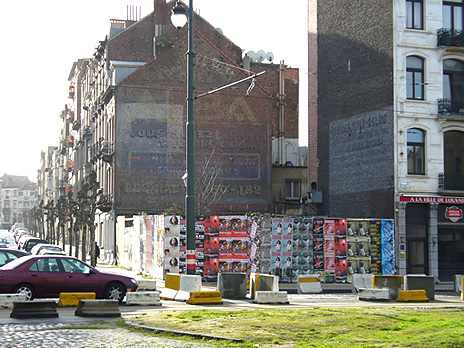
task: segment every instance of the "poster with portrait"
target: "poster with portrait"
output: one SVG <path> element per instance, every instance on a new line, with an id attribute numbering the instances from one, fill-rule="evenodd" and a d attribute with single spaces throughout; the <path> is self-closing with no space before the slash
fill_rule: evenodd
<path id="1" fill-rule="evenodd" d="M 248 220 L 246 216 L 228 216 L 226 217 L 221 216 L 217 217 L 218 225 L 218 257 L 219 271 L 226 272 L 247 272 L 247 267 L 248 263 L 250 242 L 248 228 Z"/>
<path id="2" fill-rule="evenodd" d="M 210 216 L 205 218 L 203 222 L 204 228 L 204 281 L 217 281 L 217 277 L 219 270 L 219 251 L 220 247 L 219 238 L 219 216 Z"/>
<path id="3" fill-rule="evenodd" d="M 281 281 L 290 282 L 292 277 L 292 262 L 293 240 L 293 229 L 294 223 L 292 218 L 272 218 L 271 243 L 271 272 L 276 275 L 280 276 Z"/>
<path id="4" fill-rule="evenodd" d="M 180 273 L 180 260 L 181 238 L 180 230 L 181 232 L 180 218 L 174 215 L 172 216 L 165 216 L 164 219 L 164 273 Z"/>

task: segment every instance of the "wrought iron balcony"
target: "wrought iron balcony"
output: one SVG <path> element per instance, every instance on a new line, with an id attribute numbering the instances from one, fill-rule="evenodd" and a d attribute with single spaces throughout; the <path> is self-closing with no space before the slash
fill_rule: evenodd
<path id="1" fill-rule="evenodd" d="M 457 115 L 464 116 L 464 100 L 460 99 L 442 98 L 443 99 L 438 99 L 438 116 L 442 116 Z"/>
<path id="2" fill-rule="evenodd" d="M 440 173 L 439 176 L 439 190 L 443 190 L 464 191 L 464 176 L 463 174 L 451 173 Z"/>
<path id="3" fill-rule="evenodd" d="M 437 45 L 438 47 L 442 46 L 455 47 L 464 47 L 464 35 L 462 30 L 455 30 L 446 28 L 442 28 L 437 30 Z"/>

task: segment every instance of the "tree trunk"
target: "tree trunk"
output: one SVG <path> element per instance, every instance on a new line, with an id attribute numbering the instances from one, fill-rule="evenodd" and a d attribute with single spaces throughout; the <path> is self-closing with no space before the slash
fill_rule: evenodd
<path id="1" fill-rule="evenodd" d="M 86 259 L 86 254 L 87 256 L 86 249 L 86 245 L 87 227 L 85 224 L 83 227 L 83 231 L 81 245 L 82 250 L 81 252 L 82 260 L 85 261 Z"/>
<path id="2" fill-rule="evenodd" d="M 74 222 L 72 217 L 71 216 L 69 230 L 68 229 L 69 240 L 69 256 L 72 256 L 73 243 L 74 233 Z"/>
<path id="3" fill-rule="evenodd" d="M 89 225 L 90 239 L 90 250 L 91 260 L 91 264 L 94 268 L 96 265 L 96 256 L 95 237 L 95 226 L 93 223 Z"/>

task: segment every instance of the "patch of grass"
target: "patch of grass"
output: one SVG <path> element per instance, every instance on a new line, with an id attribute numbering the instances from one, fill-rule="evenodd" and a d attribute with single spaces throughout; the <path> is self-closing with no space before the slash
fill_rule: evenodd
<path id="1" fill-rule="evenodd" d="M 159 312 L 143 316 L 135 316 L 130 319 L 135 323 L 151 327 L 216 336 L 244 339 L 245 343 L 237 344 L 222 341 L 219 346 L 262 347 L 283 346 L 306 347 L 448 347 L 464 347 L 464 311 L 460 309 L 442 309 L 382 308 L 339 309 L 279 309 L 228 311 L 215 311 L 209 310 L 178 312 Z"/>

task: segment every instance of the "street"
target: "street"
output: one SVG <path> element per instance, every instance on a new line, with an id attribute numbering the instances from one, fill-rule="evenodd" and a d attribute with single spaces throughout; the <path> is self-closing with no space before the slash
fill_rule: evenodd
<path id="1" fill-rule="evenodd" d="M 11 309 L 0 309 L 0 327 L 2 339 L 0 347 L 48 347 L 52 348 L 75 347 L 209 347 L 203 343 L 190 343 L 169 339 L 153 337 L 149 335 L 125 329 L 115 325 L 121 318 L 91 318 L 74 316 L 75 307 L 58 307 L 59 318 L 47 319 L 14 319 L 10 318 Z M 264 308 L 290 308 L 294 309 L 323 308 L 389 307 L 430 308 L 464 308 L 464 301 L 460 300 L 459 295 L 450 291 L 437 291 L 434 301 L 415 303 L 411 302 L 407 303 L 392 301 L 383 302 L 365 301 L 359 301 L 357 295 L 347 291 L 348 285 L 339 285 L 343 292 L 337 292 L 333 291 L 320 294 L 304 294 L 300 295 L 288 293 L 289 304 L 285 305 L 278 304 L 270 305 L 253 303 L 250 299 L 235 300 L 223 299 L 224 305 L 190 305 L 183 302 L 162 300 L 162 306 L 128 306 L 123 302 L 119 307 L 123 319 L 129 323 L 132 315 L 148 314 L 157 311 L 182 311 L 207 309 L 222 310 L 250 310 Z M 106 264 L 102 264 L 97 267 L 103 271 L 135 276 L 140 279 L 140 275 L 122 268 Z M 212 284 L 203 284 L 203 290 L 215 290 Z M 292 284 L 282 284 L 281 290 L 292 287 Z M 160 291 L 165 284 L 160 281 L 157 286 Z"/>

